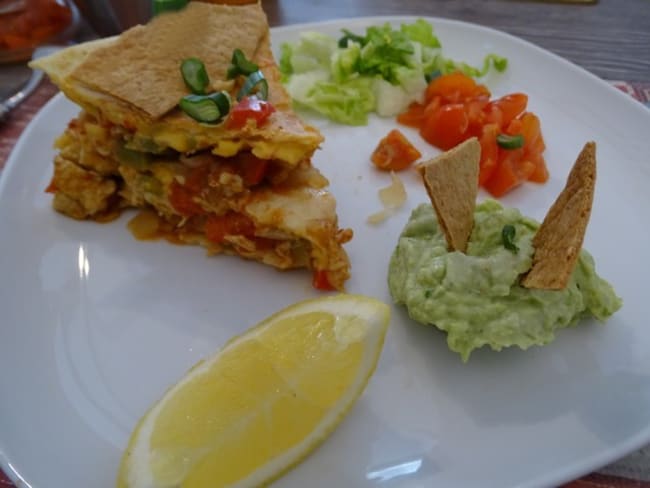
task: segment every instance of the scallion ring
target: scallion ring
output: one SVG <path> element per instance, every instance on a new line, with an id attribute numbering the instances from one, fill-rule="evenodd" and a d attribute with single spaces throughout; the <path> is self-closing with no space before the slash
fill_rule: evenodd
<path id="1" fill-rule="evenodd" d="M 237 101 L 241 100 L 243 97 L 254 94 L 259 98 L 266 101 L 268 97 L 268 83 L 261 71 L 258 70 L 250 74 L 246 79 L 243 85 L 237 95 Z"/>
<path id="2" fill-rule="evenodd" d="M 259 66 L 253 62 L 247 59 L 242 50 L 237 48 L 233 52 L 230 66 L 227 72 L 227 79 L 233 79 L 240 75 L 248 76 L 253 73 L 259 70 Z"/>
<path id="3" fill-rule="evenodd" d="M 498 134 L 496 140 L 498 145 L 505 149 L 517 149 L 523 147 L 524 143 L 524 139 L 522 135 L 516 135 Z"/>
<path id="4" fill-rule="evenodd" d="M 159 14 L 163 12 L 174 11 L 180 10 L 186 6 L 189 0 L 153 0 L 152 9 L 154 16 Z"/>
<path id="5" fill-rule="evenodd" d="M 209 78 L 203 62 L 196 58 L 187 58 L 182 61 L 181 66 L 181 72 L 185 83 L 192 92 L 197 95 L 203 95 L 206 93 L 206 89 L 209 85 Z"/>
<path id="6" fill-rule="evenodd" d="M 213 100 L 219 109 L 222 117 L 228 114 L 230 110 L 231 106 L 231 99 L 229 93 L 224 91 L 213 93 L 207 96 L 212 100 Z"/>
<path id="7" fill-rule="evenodd" d="M 188 95 L 182 98 L 179 103 L 180 108 L 189 116 L 200 122 L 209 123 L 218 121 L 225 116 L 229 112 L 222 113 L 222 112 L 218 103 L 214 98 L 215 94 L 208 95 Z"/>

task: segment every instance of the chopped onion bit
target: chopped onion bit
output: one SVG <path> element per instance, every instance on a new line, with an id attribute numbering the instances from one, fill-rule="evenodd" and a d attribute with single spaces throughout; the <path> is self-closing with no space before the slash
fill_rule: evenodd
<path id="1" fill-rule="evenodd" d="M 406 191 L 402 181 L 395 173 L 391 171 L 391 183 L 388 187 L 382 188 L 378 191 L 379 198 L 384 208 L 380 211 L 373 214 L 368 217 L 367 222 L 371 224 L 379 224 L 394 214 L 396 210 L 403 206 L 406 201 L 407 197 Z"/>

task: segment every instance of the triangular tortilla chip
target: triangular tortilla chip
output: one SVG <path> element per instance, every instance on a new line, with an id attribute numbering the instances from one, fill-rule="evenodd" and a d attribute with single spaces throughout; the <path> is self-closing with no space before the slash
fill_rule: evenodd
<path id="1" fill-rule="evenodd" d="M 588 142 L 581 151 L 568 177 L 565 187 L 549 210 L 533 241 L 535 252 L 531 269 L 521 280 L 522 286 L 529 288 L 558 290 L 566 287 L 579 256 L 591 211 L 594 193 L 596 176 L 596 146 L 594 142 Z"/>
<path id="2" fill-rule="evenodd" d="M 124 32 L 113 42 L 90 53 L 74 70 L 70 76 L 94 89 L 111 95 L 135 106 L 153 118 L 158 118 L 176 106 L 181 97 L 189 93 L 180 73 L 180 65 L 183 59 L 195 57 L 203 62 L 211 80 L 224 80 L 235 47 L 241 49 L 249 59 L 253 57 L 261 40 L 269 33 L 266 17 L 259 3 L 241 6 L 218 5 L 191 1 L 182 11 L 171 14 L 161 14 L 144 26 L 136 26 Z"/>
<path id="3" fill-rule="evenodd" d="M 422 164 L 418 167 L 423 177 L 426 188 L 437 215 L 439 223 L 445 235 L 450 250 L 466 251 L 467 245 L 474 223 L 474 211 L 478 188 L 479 164 L 481 148 L 478 139 L 473 137 L 428 162 Z"/>

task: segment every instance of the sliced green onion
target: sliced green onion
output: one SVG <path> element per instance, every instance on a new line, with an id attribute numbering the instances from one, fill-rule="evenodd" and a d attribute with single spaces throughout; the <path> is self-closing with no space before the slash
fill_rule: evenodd
<path id="1" fill-rule="evenodd" d="M 241 100 L 243 97 L 254 94 L 259 98 L 266 101 L 268 97 L 268 83 L 261 71 L 258 70 L 250 74 L 247 78 L 244 84 L 239 91 L 237 95 L 237 101 Z"/>
<path id="2" fill-rule="evenodd" d="M 515 253 L 520 249 L 516 246 L 514 242 L 516 230 L 513 225 L 504 225 L 502 232 L 502 240 L 504 248 L 505 248 Z"/>
<path id="3" fill-rule="evenodd" d="M 229 94 L 223 90 L 219 92 L 213 93 L 207 96 L 212 100 L 213 100 L 219 109 L 221 116 L 225 116 L 229 113 L 231 106 L 231 99 Z"/>
<path id="4" fill-rule="evenodd" d="M 524 139 L 522 135 L 516 135 L 498 134 L 496 140 L 498 145 L 505 149 L 517 149 L 523 147 L 524 143 Z"/>
<path id="5" fill-rule="evenodd" d="M 226 74 L 228 79 L 233 79 L 240 75 L 248 76 L 253 73 L 259 70 L 259 66 L 253 62 L 247 59 L 245 55 L 241 49 L 235 49 L 232 56 L 231 63 Z"/>
<path id="6" fill-rule="evenodd" d="M 194 94 L 203 95 L 206 93 L 206 89 L 209 85 L 209 78 L 203 62 L 196 58 L 187 58 L 182 61 L 181 66 L 181 71 L 184 81 L 187 86 Z"/>
<path id="7" fill-rule="evenodd" d="M 201 122 L 209 123 L 218 121 L 226 115 L 227 115 L 228 111 L 223 112 L 215 98 L 216 93 L 209 95 L 188 95 L 182 98 L 179 103 L 180 108 L 188 115 L 198 121 Z"/>
<path id="8" fill-rule="evenodd" d="M 153 0 L 152 6 L 153 16 L 157 15 L 163 12 L 180 10 L 186 6 L 189 0 Z"/>

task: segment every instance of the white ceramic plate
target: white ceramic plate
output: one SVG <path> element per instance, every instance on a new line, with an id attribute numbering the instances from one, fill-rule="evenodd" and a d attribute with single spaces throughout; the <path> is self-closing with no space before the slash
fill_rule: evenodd
<path id="1" fill-rule="evenodd" d="M 473 25 L 431 18 L 448 56 L 478 64 L 491 51 L 509 57 L 508 73 L 487 79 L 495 96 L 519 90 L 530 94 L 529 108 L 541 117 L 551 178 L 545 186 L 525 185 L 503 200 L 539 220 L 560 190 L 571 164 L 586 141 L 597 140 L 599 169 L 596 199 L 585 245 L 596 258 L 599 272 L 611 282 L 624 300 L 624 307 L 604 326 L 590 321 L 561 333 L 554 344 L 525 351 L 476 351 L 467 365 L 447 349 L 443 333 L 411 322 L 402 309 L 393 308 L 393 319 L 377 372 L 350 415 L 318 451 L 275 484 L 284 487 L 553 486 L 613 461 L 650 440 L 650 329 L 647 323 L 650 186 L 650 111 L 604 82 L 560 58 L 509 35 Z M 128 216 L 109 224 L 78 222 L 54 213 L 44 189 L 51 175 L 52 143 L 78 109 L 59 95 L 45 107 L 21 137 L 2 176 L 0 191 L 0 323 L 0 463 L 9 475 L 33 487 L 112 487 L 121 453 L 132 427 L 145 410 L 196 361 L 220 347 L 227 339 L 283 306 L 320 293 L 311 289 L 308 272 L 279 273 L 264 266 L 228 257 L 208 257 L 198 248 L 135 241 L 125 226 Z M 381 208 L 376 191 L 389 183 L 389 175 L 372 170 L 368 154 L 395 122 L 373 118 L 367 127 L 351 128 L 310 117 L 327 138 L 313 162 L 328 176 L 337 199 L 341 224 L 355 229 L 355 239 L 347 246 L 354 271 L 347 290 L 390 300 L 386 284 L 387 262 L 411 208 L 428 199 L 413 171 L 403 175 L 409 197 L 406 206 L 382 226 L 367 226 L 366 217 Z M 310 28 L 337 35 L 342 26 L 357 31 L 387 19 L 373 18 L 273 29 L 274 47 Z M 427 157 L 436 154 L 414 131 L 404 130 Z"/>

